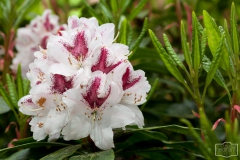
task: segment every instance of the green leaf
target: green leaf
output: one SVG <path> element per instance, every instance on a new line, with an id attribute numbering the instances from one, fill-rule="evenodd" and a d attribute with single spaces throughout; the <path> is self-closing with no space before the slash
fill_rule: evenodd
<path id="1" fill-rule="evenodd" d="M 222 51 L 224 38 L 222 36 L 222 38 L 218 46 L 218 49 L 214 56 L 214 57 L 209 69 L 206 80 L 205 88 L 209 87 L 208 86 L 211 82 L 215 75 L 217 70 L 220 63 L 220 62 L 222 55 Z"/>
<path id="2" fill-rule="evenodd" d="M 17 92 L 16 89 L 15 83 L 13 79 L 13 77 L 12 79 L 8 73 L 6 76 L 6 80 L 8 89 L 10 96 L 11 100 L 15 106 L 17 106 L 18 98 Z"/>
<path id="3" fill-rule="evenodd" d="M 192 51 L 193 63 L 193 67 L 196 75 L 197 73 L 198 75 L 198 72 L 200 64 L 201 59 L 200 46 L 199 40 L 198 25 L 198 21 L 196 16 L 194 12 L 192 14 L 193 24 L 192 22 L 193 27 L 192 40 Z"/>
<path id="4" fill-rule="evenodd" d="M 206 46 L 207 40 L 207 35 L 206 28 L 204 28 L 202 33 L 201 46 L 201 63 L 202 61 L 203 56 L 204 58 Z"/>
<path id="5" fill-rule="evenodd" d="M 14 108 L 14 106 L 9 95 L 6 91 L 2 84 L 0 82 L 0 93 L 2 97 L 11 110 L 15 109 Z"/>
<path id="6" fill-rule="evenodd" d="M 234 55 L 235 53 L 238 57 L 239 51 L 239 38 L 237 25 L 236 18 L 235 7 L 234 3 L 232 3 L 231 10 L 230 25 L 230 32 L 233 47 Z"/>
<path id="7" fill-rule="evenodd" d="M 204 23 L 205 26 L 207 31 L 208 39 L 208 44 L 212 54 L 213 54 L 213 57 L 217 52 L 218 46 L 221 40 L 221 34 L 217 25 L 211 16 L 205 11 L 203 11 Z M 225 70 L 227 70 L 229 67 L 229 55 L 225 46 L 224 44 L 223 46 L 223 55 L 221 59 L 220 66 Z"/>
<path id="8" fill-rule="evenodd" d="M 9 151 L 12 151 L 20 149 L 31 148 L 36 148 L 42 146 L 68 146 L 70 145 L 65 143 L 49 142 L 31 142 L 33 143 L 28 143 L 12 147 L 13 148 L 8 148 L 0 149 L 0 156 Z"/>
<path id="9" fill-rule="evenodd" d="M 135 42 L 132 46 L 131 48 L 130 46 L 130 50 L 134 52 L 129 56 L 129 59 L 133 56 L 135 52 L 138 48 L 145 34 L 148 27 L 148 20 L 147 16 L 144 20 L 144 22 L 142 30 L 139 36 Z"/>
<path id="10" fill-rule="evenodd" d="M 133 8 L 135 9 L 133 9 L 128 17 L 129 22 L 130 21 L 134 19 L 140 11 L 141 11 L 148 1 L 149 0 L 140 0 L 140 1 L 136 7 Z"/>
<path id="11" fill-rule="evenodd" d="M 2 97 L 0 97 L 0 114 L 2 114 L 10 111 L 10 108 L 9 107 Z"/>
<path id="12" fill-rule="evenodd" d="M 111 0 L 110 3 L 111 3 L 111 7 L 114 14 L 115 13 L 116 14 L 118 10 L 118 4 L 117 0 Z"/>
<path id="13" fill-rule="evenodd" d="M 188 65 L 190 69 L 192 66 L 192 60 L 191 55 L 187 41 L 186 36 L 186 34 L 183 21 L 181 21 L 181 42 L 184 55 L 186 62 Z"/>
<path id="14" fill-rule="evenodd" d="M 23 160 L 27 159 L 28 154 L 29 156 L 30 150 L 28 149 L 23 149 L 25 150 L 21 150 L 13 154 L 9 157 L 4 160 Z"/>
<path id="15" fill-rule="evenodd" d="M 120 15 L 122 15 L 125 11 L 131 4 L 132 3 L 134 2 L 131 0 L 123 0 L 125 1 L 120 1 L 120 8 L 121 10 Z"/>
<path id="16" fill-rule="evenodd" d="M 128 32 L 128 23 L 127 19 L 124 19 L 121 24 L 120 33 L 120 43 L 125 44 L 127 44 L 127 40 L 128 34 L 127 36 Z"/>
<path id="17" fill-rule="evenodd" d="M 21 65 L 18 66 L 17 75 L 17 80 L 16 78 L 17 83 L 18 95 L 19 99 L 23 97 L 24 95 L 23 84 L 23 80 L 21 74 Z"/>
<path id="18" fill-rule="evenodd" d="M 166 52 L 164 48 L 163 48 L 161 44 L 158 40 L 154 33 L 150 30 L 149 29 L 149 33 L 152 40 L 153 44 L 160 56 L 162 60 L 171 74 L 179 81 L 182 83 L 185 83 L 185 81 L 177 67 L 175 63 L 172 59 Z"/>
<path id="19" fill-rule="evenodd" d="M 146 102 L 141 106 L 141 110 L 143 110 L 149 100 L 153 94 L 155 90 L 157 87 L 159 80 L 157 77 L 154 82 L 151 86 L 151 89 L 146 99 Z"/>
<path id="20" fill-rule="evenodd" d="M 88 12 L 99 21 L 100 24 L 104 23 L 103 22 L 102 17 L 96 12 L 95 11 L 88 3 L 86 0 L 83 0 L 83 3 L 85 7 L 86 7 Z"/>
<path id="21" fill-rule="evenodd" d="M 30 94 L 29 93 L 30 81 L 27 79 L 23 79 L 23 83 L 24 95 Z"/>
<path id="22" fill-rule="evenodd" d="M 130 61 L 131 60 L 142 59 L 144 60 L 149 59 L 159 59 L 159 56 L 157 52 L 155 52 L 157 51 L 151 48 L 138 48 L 134 53 L 134 54 L 129 56 Z"/>
<path id="23" fill-rule="evenodd" d="M 78 145 L 74 145 L 68 146 L 59 150 L 48 155 L 40 159 L 41 160 L 54 160 L 52 159 L 60 160 L 65 159 L 63 158 L 71 156 L 74 152 L 80 148 L 81 148 L 82 145 L 80 144 Z"/>
<path id="24" fill-rule="evenodd" d="M 216 142 L 217 144 L 218 142 L 216 137 L 217 136 L 213 134 L 215 133 L 211 130 L 211 128 L 210 124 L 207 118 L 205 113 L 202 108 L 199 108 L 200 117 L 200 121 L 202 133 L 204 137 L 204 143 L 206 148 L 204 149 L 206 150 L 210 153 L 211 153 L 212 158 L 214 155 L 215 157 L 214 151 Z"/>
<path id="25" fill-rule="evenodd" d="M 170 55 L 174 62 L 180 67 L 185 70 L 186 70 L 185 66 L 183 64 L 180 60 L 179 58 L 173 49 L 169 41 L 168 37 L 164 34 L 163 33 L 164 42 L 169 55 Z"/>
<path id="26" fill-rule="evenodd" d="M 194 130 L 192 125 L 189 121 L 185 119 L 181 119 L 181 122 L 185 123 L 188 127 L 189 129 L 190 134 L 193 136 L 195 142 L 197 142 L 197 145 L 200 149 L 202 153 L 205 157 L 207 160 L 211 160 L 212 156 L 211 158 L 212 153 L 208 150 L 207 151 L 206 146 L 203 142 L 201 138 L 198 133 Z"/>
<path id="27" fill-rule="evenodd" d="M 21 22 L 22 21 L 29 10 L 30 9 L 35 5 L 36 5 L 37 2 L 39 2 L 39 0 L 25 0 L 19 9 L 18 9 L 16 14 L 18 15 L 13 26 L 15 27 L 13 28 L 17 28 Z"/>
<path id="28" fill-rule="evenodd" d="M 88 154 L 84 155 L 74 156 L 69 159 L 70 160 L 114 160 L 115 158 L 113 150 L 112 149 L 110 150 L 104 151 L 93 153 Z"/>
<path id="29" fill-rule="evenodd" d="M 110 20 L 113 21 L 113 16 L 109 7 L 105 1 L 106 0 L 100 0 L 100 3 L 99 4 L 102 11 L 105 17 L 106 17 Z"/>
<path id="30" fill-rule="evenodd" d="M 167 130 L 178 133 L 186 135 L 189 135 L 190 134 L 188 130 L 188 127 L 185 127 L 177 125 L 169 125 L 165 126 L 159 126 L 144 128 L 140 129 L 128 130 L 124 132 L 115 134 L 114 139 L 125 135 L 127 134 L 131 134 L 135 132 L 144 131 L 156 130 L 161 129 Z M 196 128 L 192 128 L 197 132 L 200 132 L 200 129 Z"/>
<path id="31" fill-rule="evenodd" d="M 32 138 L 34 137 L 30 137 L 26 138 L 20 139 L 16 141 L 14 141 L 11 143 L 15 146 L 24 144 L 33 142 L 37 142 Z"/>

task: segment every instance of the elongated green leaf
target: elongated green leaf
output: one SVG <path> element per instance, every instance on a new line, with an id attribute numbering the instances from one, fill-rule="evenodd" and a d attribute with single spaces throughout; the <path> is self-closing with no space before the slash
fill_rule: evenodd
<path id="1" fill-rule="evenodd" d="M 130 23 L 128 23 L 128 31 L 127 42 L 127 46 L 130 46 L 131 42 L 132 44 L 133 36 L 133 29 Z M 133 53 L 129 56 L 130 57 Z"/>
<path id="2" fill-rule="evenodd" d="M 157 77 L 154 82 L 151 86 L 151 89 L 146 99 L 146 102 L 141 106 L 141 110 L 143 110 L 145 106 L 153 94 L 156 88 L 159 81 L 159 80 Z"/>
<path id="3" fill-rule="evenodd" d="M 176 79 L 182 83 L 185 83 L 185 81 L 177 67 L 175 63 L 170 56 L 170 55 L 167 54 L 165 50 L 162 46 L 160 42 L 158 40 L 154 33 L 150 30 L 149 29 L 149 33 L 152 40 L 153 44 L 160 56 L 162 60 L 166 66 L 167 68 Z"/>
<path id="4" fill-rule="evenodd" d="M 201 46 L 201 63 L 202 61 L 203 56 L 204 58 L 206 46 L 207 40 L 207 35 L 206 28 L 204 28 L 202 33 Z"/>
<path id="5" fill-rule="evenodd" d="M 204 137 L 205 148 L 209 153 L 210 151 L 212 158 L 215 154 L 214 153 L 215 144 L 218 143 L 218 142 L 215 135 L 214 136 L 214 132 L 211 130 L 211 126 L 202 108 L 199 108 L 200 118 L 201 129 Z"/>
<path id="6" fill-rule="evenodd" d="M 114 14 L 115 13 L 116 14 L 118 10 L 118 1 L 116 0 L 111 0 L 110 3 L 111 3 L 111 7 Z"/>
<path id="7" fill-rule="evenodd" d="M 231 37 L 233 48 L 234 54 L 238 55 L 236 57 L 238 56 L 239 52 L 239 38 L 237 26 L 236 17 L 235 7 L 234 3 L 232 3 L 231 10 L 230 25 L 230 29 Z"/>
<path id="8" fill-rule="evenodd" d="M 0 97 L 0 114 L 6 113 L 6 112 L 10 111 L 10 108 L 9 107 L 2 97 Z"/>
<path id="9" fill-rule="evenodd" d="M 208 39 L 208 44 L 212 54 L 213 54 L 213 57 L 217 52 L 218 46 L 221 40 L 221 34 L 217 25 L 211 16 L 205 11 L 203 11 L 204 23 L 205 26 L 207 31 Z M 229 67 L 229 55 L 225 46 L 224 44 L 223 46 L 223 55 L 221 59 L 220 66 L 225 70 L 227 70 Z"/>
<path id="10" fill-rule="evenodd" d="M 110 150 L 104 151 L 93 153 L 88 154 L 84 155 L 74 156 L 69 159 L 70 160 L 114 160 L 115 156 L 114 157 L 114 153 L 112 149 Z"/>
<path id="11" fill-rule="evenodd" d="M 22 98 L 24 95 L 23 84 L 23 80 L 21 74 L 21 65 L 19 65 L 18 67 L 17 76 L 17 80 L 16 78 L 17 83 L 18 95 L 19 98 Z"/>
<path id="12" fill-rule="evenodd" d="M 132 2 L 133 4 L 133 1 L 131 0 L 123 0 L 125 1 L 120 1 L 120 7 L 121 11 L 120 14 L 123 14 L 127 8 L 128 7 L 129 7 Z"/>
<path id="13" fill-rule="evenodd" d="M 113 16 L 109 7 L 105 1 L 106 0 L 100 0 L 100 4 L 99 4 L 102 11 L 105 17 L 106 17 L 110 20 L 113 21 Z"/>
<path id="14" fill-rule="evenodd" d="M 158 59 L 159 57 L 158 53 L 156 52 L 157 51 L 151 48 L 138 48 L 132 56 L 130 54 L 129 58 L 130 60 L 143 59 Z"/>
<path id="15" fill-rule="evenodd" d="M 145 128 L 132 130 L 129 130 L 122 133 L 115 134 L 114 138 L 117 138 L 127 134 L 129 134 L 140 131 L 146 131 L 155 130 L 162 129 L 167 130 L 178 133 L 186 135 L 189 135 L 190 134 L 188 130 L 188 127 L 185 127 L 177 125 L 169 125 L 165 126 L 158 126 Z M 197 132 L 195 133 L 200 132 L 200 129 L 196 128 L 192 128 Z"/>
<path id="16" fill-rule="evenodd" d="M 131 48 L 130 46 L 130 50 L 134 52 L 130 55 L 129 59 L 130 58 L 132 57 L 130 56 L 134 56 L 133 55 L 138 48 L 145 34 L 148 27 L 148 19 L 146 18 L 145 17 L 143 27 L 141 32 L 139 36 L 135 42 L 132 46 Z"/>
<path id="17" fill-rule="evenodd" d="M 41 160 L 51 160 L 55 159 L 58 160 L 62 160 L 63 158 L 71 156 L 74 152 L 80 148 L 81 148 L 81 144 L 77 145 L 74 145 L 68 146 L 59 150 L 48 155 L 40 159 Z"/>
<path id="18" fill-rule="evenodd" d="M 211 158 L 212 153 L 208 150 L 207 151 L 206 146 L 203 142 L 201 138 L 198 133 L 194 130 L 192 125 L 189 121 L 185 119 L 181 119 L 181 122 L 185 123 L 187 125 L 189 129 L 190 134 L 192 135 L 195 141 L 202 152 L 202 153 L 207 160 L 211 160 L 212 156 Z"/>
<path id="19" fill-rule="evenodd" d="M 134 7 L 134 8 L 128 17 L 129 22 L 130 21 L 134 19 L 137 15 L 143 8 L 148 1 L 149 0 L 140 0 L 140 1 L 136 7 Z"/>
<path id="20" fill-rule="evenodd" d="M 127 19 L 124 19 L 121 24 L 120 33 L 120 43 L 125 44 L 127 44 L 127 40 L 128 34 L 127 36 L 128 30 L 128 23 Z"/>
<path id="21" fill-rule="evenodd" d="M 220 63 L 220 62 L 222 55 L 223 41 L 224 41 L 223 36 L 218 46 L 218 49 L 214 56 L 213 60 L 210 66 L 206 80 L 205 88 L 208 87 L 208 86 L 211 82 L 216 73 L 217 70 Z"/>
<path id="22" fill-rule="evenodd" d="M 1 83 L 0 84 L 0 93 L 2 97 L 11 110 L 15 109 L 14 108 L 13 104 L 10 97 Z"/>
<path id="23" fill-rule="evenodd" d="M 27 79 L 23 79 L 23 83 L 24 95 L 30 94 L 29 93 L 30 81 Z"/>
<path id="24" fill-rule="evenodd" d="M 11 100 L 15 106 L 17 106 L 18 98 L 18 97 L 15 84 L 14 80 L 11 78 L 9 74 L 7 74 L 6 77 L 7 85 Z"/>
<path id="25" fill-rule="evenodd" d="M 218 70 L 217 70 L 214 76 L 214 80 L 221 86 L 226 89 L 227 89 L 227 87 L 224 79 L 220 71 Z M 205 55 L 203 58 L 203 67 L 206 72 L 210 72 L 209 71 L 211 65 L 211 62 Z"/>
<path id="26" fill-rule="evenodd" d="M 183 21 L 181 21 L 181 42 L 184 55 L 186 62 L 188 65 L 190 69 L 192 66 L 192 60 L 191 55 L 187 41 L 186 36 L 186 34 Z"/>
<path id="27" fill-rule="evenodd" d="M 30 150 L 28 149 L 23 149 L 25 150 L 21 150 L 15 153 L 9 157 L 4 160 L 22 160 L 27 159 L 28 154 L 29 156 Z"/>
<path id="28" fill-rule="evenodd" d="M 0 150 L 0 158 L 1 156 L 1 155 L 5 153 L 5 152 L 12 151 L 20 149 L 31 148 L 36 148 L 42 146 L 68 146 L 70 145 L 65 143 L 49 142 L 31 142 L 33 143 L 28 143 L 12 147 L 13 148 L 5 148 Z"/>
<path id="29" fill-rule="evenodd" d="M 186 69 L 185 66 L 184 66 L 175 52 L 172 47 L 167 36 L 164 34 L 163 33 L 164 42 L 169 55 L 170 55 L 174 62 L 183 69 Z"/>
<path id="30" fill-rule="evenodd" d="M 85 7 L 86 7 L 88 12 L 99 21 L 100 24 L 104 23 L 103 22 L 102 17 L 97 13 L 95 11 L 88 3 L 86 0 L 83 0 L 83 3 Z"/>
<path id="31" fill-rule="evenodd" d="M 199 40 L 198 25 L 198 21 L 196 16 L 194 12 L 192 14 L 193 24 L 192 22 L 193 27 L 192 40 L 192 51 L 193 67 L 196 74 L 198 73 L 199 68 L 201 59 L 200 46 Z"/>
<path id="32" fill-rule="evenodd" d="M 14 26 L 13 24 L 14 28 L 17 28 L 25 16 L 29 10 L 30 9 L 37 3 L 40 1 L 38 0 L 25 0 L 21 7 L 18 9 L 17 14 L 18 15 L 16 20 L 15 21 Z"/>
<path id="33" fill-rule="evenodd" d="M 14 141 L 11 143 L 15 146 L 24 144 L 33 142 L 37 142 L 32 138 L 34 137 L 27 137 L 29 138 L 20 139 L 16 141 Z"/>

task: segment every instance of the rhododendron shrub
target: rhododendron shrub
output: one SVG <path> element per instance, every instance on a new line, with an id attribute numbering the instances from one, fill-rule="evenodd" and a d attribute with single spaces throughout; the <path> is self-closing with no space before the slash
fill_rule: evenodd
<path id="1" fill-rule="evenodd" d="M 55 36 L 60 30 L 64 30 L 66 29 L 66 25 L 59 25 L 58 21 L 59 19 L 57 15 L 55 15 L 51 14 L 51 10 L 45 10 L 43 14 L 41 16 L 37 16 L 32 20 L 31 20 L 30 24 L 25 27 L 19 28 L 17 31 L 17 35 L 15 47 L 16 47 L 17 51 L 16 57 L 13 60 L 11 68 L 15 73 L 17 70 L 18 65 L 21 64 L 22 68 L 22 76 L 25 77 L 28 70 L 28 65 L 33 62 L 34 58 L 34 52 L 39 50 L 39 47 L 46 49 L 48 40 L 50 35 L 54 34 Z"/>
<path id="2" fill-rule="evenodd" d="M 77 140 L 89 136 L 100 149 L 106 150 L 114 147 L 113 138 L 113 129 L 118 128 L 124 128 L 128 125 L 136 125 L 141 129 L 144 124 L 144 119 L 142 113 L 138 107 L 146 101 L 146 96 L 150 89 L 150 86 L 142 70 L 134 70 L 131 64 L 128 60 L 129 51 L 126 45 L 114 42 L 114 24 L 110 23 L 99 25 L 95 18 L 80 18 L 73 16 L 68 18 L 68 25 L 66 30 L 62 31 L 58 31 L 58 35 L 51 35 L 46 42 L 46 46 L 41 46 L 39 51 L 34 52 L 35 60 L 29 66 L 29 70 L 27 76 L 31 83 L 31 87 L 30 94 L 20 99 L 18 104 L 22 113 L 32 116 L 30 123 L 33 134 L 33 138 L 39 141 L 49 135 L 49 141 L 58 139 L 62 133 L 64 140 Z"/>

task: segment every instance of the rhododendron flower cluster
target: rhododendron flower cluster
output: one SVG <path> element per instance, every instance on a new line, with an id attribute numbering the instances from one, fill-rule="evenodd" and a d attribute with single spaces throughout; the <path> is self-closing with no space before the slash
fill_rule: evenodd
<path id="1" fill-rule="evenodd" d="M 59 25 L 58 20 L 58 16 L 51 14 L 51 10 L 45 10 L 42 16 L 38 16 L 31 21 L 30 24 L 25 27 L 17 29 L 16 48 L 18 53 L 17 54 L 13 61 L 11 68 L 14 72 L 16 72 L 19 64 L 21 64 L 22 70 L 22 76 L 25 77 L 28 70 L 28 65 L 33 62 L 34 58 L 34 52 L 39 50 L 39 46 L 44 49 L 46 49 L 47 42 L 50 35 L 55 34 L 57 34 L 59 30 L 64 30 L 66 29 L 66 25 Z"/>
<path id="2" fill-rule="evenodd" d="M 34 62 L 29 65 L 29 69 L 27 76 L 31 83 L 31 87 L 30 94 L 20 99 L 19 104 L 21 113 L 33 116 L 30 122 L 33 138 L 39 141 L 48 136 L 50 141 L 58 138 L 61 134 L 65 140 L 77 140 L 89 136 L 94 142 L 97 147 L 104 150 L 114 147 L 113 138 L 113 128 L 125 128 L 126 125 L 136 125 L 141 129 L 144 124 L 144 119 L 142 113 L 138 107 L 146 101 L 146 96 L 150 89 L 150 86 L 143 71 L 139 70 L 135 71 L 128 59 L 129 51 L 127 46 L 123 44 L 114 43 L 114 24 L 108 23 L 99 26 L 98 21 L 94 18 L 89 19 L 72 16 L 68 20 L 68 27 L 65 31 L 61 31 L 56 35 L 51 35 L 46 48 L 42 47 L 41 50 L 34 53 L 35 57 Z"/>

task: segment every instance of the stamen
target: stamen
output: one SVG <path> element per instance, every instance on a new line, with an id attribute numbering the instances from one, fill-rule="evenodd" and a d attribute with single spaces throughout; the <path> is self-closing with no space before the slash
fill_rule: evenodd
<path id="1" fill-rule="evenodd" d="M 34 111 L 32 112 L 42 110 L 45 108 L 41 107 L 43 108 L 34 109 L 30 109 L 24 106 L 24 104 L 21 105 L 26 109 L 30 111 Z"/>
<path id="2" fill-rule="evenodd" d="M 118 37 L 120 32 L 118 30 L 118 32 L 112 43 L 115 42 Z"/>

